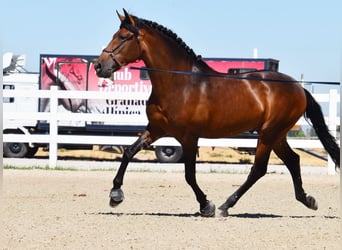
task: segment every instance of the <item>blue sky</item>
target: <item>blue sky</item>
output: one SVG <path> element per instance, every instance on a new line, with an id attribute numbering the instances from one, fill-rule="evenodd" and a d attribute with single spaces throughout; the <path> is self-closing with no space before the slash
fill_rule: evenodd
<path id="1" fill-rule="evenodd" d="M 139 17 L 155 21 L 171 29 L 181 37 L 196 53 L 206 57 L 253 57 L 253 48 L 258 48 L 258 54 L 260 58 L 274 58 L 280 60 L 280 71 L 290 75 L 299 80 L 302 73 L 306 80 L 323 81 L 340 81 L 341 73 L 342 16 L 341 14 L 342 4 L 341 0 L 311 1 L 304 0 L 272 1 L 267 0 L 251 1 L 198 1 L 190 0 L 186 1 L 172 0 L 161 1 L 149 0 L 106 0 L 100 1 L 68 0 L 50 1 L 33 0 L 29 1 L 7 1 L 2 6 L 1 22 L 2 26 L 2 51 L 28 55 L 26 68 L 31 71 L 39 71 L 39 54 L 43 53 L 60 54 L 79 54 L 96 55 L 100 53 L 102 47 L 108 43 L 113 33 L 118 29 L 119 21 L 114 10 L 122 11 L 122 7 Z"/>

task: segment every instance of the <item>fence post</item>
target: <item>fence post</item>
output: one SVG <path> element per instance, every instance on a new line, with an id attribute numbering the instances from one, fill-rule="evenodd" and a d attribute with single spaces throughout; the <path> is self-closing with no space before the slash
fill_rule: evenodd
<path id="1" fill-rule="evenodd" d="M 337 123 L 336 125 L 337 109 L 337 90 L 335 89 L 331 89 L 329 92 L 329 104 L 328 123 L 328 127 L 332 136 L 336 138 L 336 129 Z M 332 175 L 336 174 L 335 165 L 335 164 L 330 156 L 328 156 L 328 175 Z"/>
<path id="2" fill-rule="evenodd" d="M 58 107 L 58 92 L 57 94 L 58 89 L 57 86 L 51 86 L 50 93 L 50 115 L 49 132 L 50 136 L 49 149 L 49 167 L 54 168 L 57 166 L 57 147 L 58 127 L 57 115 Z"/>

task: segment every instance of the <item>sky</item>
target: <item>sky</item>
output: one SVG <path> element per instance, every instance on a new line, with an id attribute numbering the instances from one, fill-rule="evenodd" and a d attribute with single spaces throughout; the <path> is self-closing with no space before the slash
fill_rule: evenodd
<path id="1" fill-rule="evenodd" d="M 39 55 L 44 53 L 49 54 L 98 55 L 102 49 L 110 40 L 119 27 L 119 20 L 115 12 L 117 10 L 122 13 L 122 8 L 139 17 L 157 22 L 172 30 L 180 37 L 198 54 L 207 57 L 248 58 L 253 57 L 253 49 L 258 48 L 258 58 L 273 58 L 279 60 L 279 70 L 299 80 L 303 74 L 305 80 L 316 81 L 341 81 L 342 7 L 342 1 L 338 0 L 315 1 L 301 0 L 274 1 L 267 0 L 251 1 L 247 0 L 243 1 L 215 0 L 208 1 L 182 0 L 167 0 L 163 1 L 149 0 L 102 0 L 98 1 L 78 0 L 63 0 L 53 1 L 31 0 L 29 1 L 7 1 L 2 6 L 1 20 L 2 26 L 2 51 L 26 55 L 26 70 L 39 72 Z M 323 86 L 314 86 L 318 90 Z"/>

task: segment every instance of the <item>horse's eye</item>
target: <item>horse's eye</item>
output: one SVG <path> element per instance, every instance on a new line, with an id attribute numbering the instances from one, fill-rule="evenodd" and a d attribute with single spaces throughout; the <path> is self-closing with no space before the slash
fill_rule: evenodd
<path id="1" fill-rule="evenodd" d="M 125 40 L 127 37 L 127 35 L 121 34 L 119 34 L 119 39 L 121 40 Z"/>

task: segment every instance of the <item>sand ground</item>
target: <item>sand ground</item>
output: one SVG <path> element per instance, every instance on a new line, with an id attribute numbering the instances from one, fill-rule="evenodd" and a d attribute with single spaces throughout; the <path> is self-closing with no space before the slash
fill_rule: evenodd
<path id="1" fill-rule="evenodd" d="M 3 187 L 0 203 L 1 242 L 0 249 L 340 249 L 341 242 L 340 225 L 340 175 L 304 175 L 303 179 L 305 191 L 317 199 L 319 206 L 317 211 L 310 210 L 295 200 L 291 179 L 288 174 L 269 174 L 262 178 L 230 211 L 230 217 L 201 218 L 197 213 L 199 208 L 192 192 L 184 180 L 184 173 L 152 172 L 128 172 L 125 178 L 124 190 L 126 199 L 119 207 L 111 208 L 108 204 L 108 195 L 114 173 L 110 171 L 57 171 L 35 170 L 4 170 Z M 198 182 L 208 196 L 218 207 L 246 178 L 247 174 L 209 173 L 198 173 Z"/>

